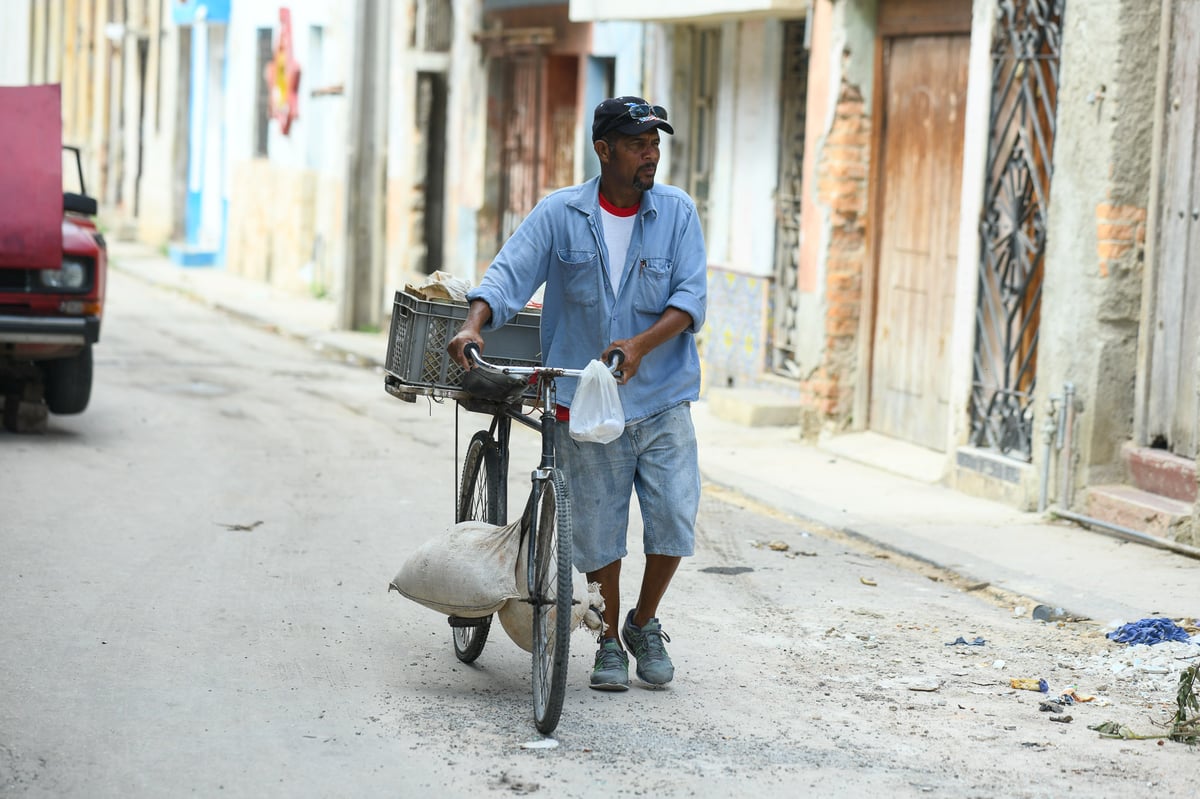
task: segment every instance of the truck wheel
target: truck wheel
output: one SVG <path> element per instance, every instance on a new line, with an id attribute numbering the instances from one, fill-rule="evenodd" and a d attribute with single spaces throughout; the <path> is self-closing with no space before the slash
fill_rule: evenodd
<path id="1" fill-rule="evenodd" d="M 42 364 L 45 380 L 45 399 L 50 412 L 62 415 L 80 413 L 87 407 L 90 397 L 93 375 L 93 361 L 91 345 L 87 345 L 74 357 L 49 361 Z"/>

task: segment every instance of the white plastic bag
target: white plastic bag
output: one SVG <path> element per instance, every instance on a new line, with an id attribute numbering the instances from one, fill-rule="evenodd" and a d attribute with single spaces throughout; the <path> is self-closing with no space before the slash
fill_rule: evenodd
<path id="1" fill-rule="evenodd" d="M 518 595 L 515 576 L 520 538 L 520 519 L 503 527 L 479 521 L 467 521 L 456 524 L 450 530 L 427 541 L 408 558 L 389 585 L 405 597 L 445 614 L 468 618 L 484 617 L 498 611 L 507 600 Z"/>
<path id="2" fill-rule="evenodd" d="M 584 369 L 570 408 L 569 432 L 572 438 L 578 441 L 592 442 L 605 444 L 616 440 L 624 431 L 624 415 L 615 378 L 601 360 L 592 360 Z"/>

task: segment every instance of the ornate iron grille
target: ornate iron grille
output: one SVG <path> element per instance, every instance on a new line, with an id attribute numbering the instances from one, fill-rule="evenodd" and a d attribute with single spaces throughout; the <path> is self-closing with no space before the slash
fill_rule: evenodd
<path id="1" fill-rule="evenodd" d="M 777 217 L 774 276 L 775 286 L 772 301 L 772 370 L 784 376 L 798 377 L 801 370 L 797 362 L 800 294 L 798 287 L 798 271 L 801 225 L 802 171 L 804 151 L 808 73 L 808 52 L 804 43 L 805 22 L 788 22 L 785 27 L 785 53 L 781 95 L 782 99 L 779 177 L 776 199 Z"/>
<path id="2" fill-rule="evenodd" d="M 1031 460 L 1040 304 L 1052 164 L 1063 15 L 1066 0 L 1000 0 L 992 47 L 993 87 L 983 212 L 980 225 L 981 249 L 975 333 L 974 369 L 971 402 L 971 444 L 1027 461 Z"/>

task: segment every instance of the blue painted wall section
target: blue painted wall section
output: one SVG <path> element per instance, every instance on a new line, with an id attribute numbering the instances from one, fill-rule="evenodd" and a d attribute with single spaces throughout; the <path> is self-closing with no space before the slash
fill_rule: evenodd
<path id="1" fill-rule="evenodd" d="M 172 4 L 172 16 L 175 23 L 179 25 L 190 25 L 199 22 L 218 22 L 227 23 L 230 19 L 230 12 L 231 0 L 180 0 Z"/>
<path id="2" fill-rule="evenodd" d="M 769 337 L 767 331 L 773 282 L 768 278 L 750 275 L 710 266 L 708 270 L 708 305 L 705 325 L 699 338 L 703 375 L 703 388 L 765 388 L 793 397 L 779 379 L 767 375 Z M 793 395 L 799 398 L 799 387 L 797 383 Z"/>

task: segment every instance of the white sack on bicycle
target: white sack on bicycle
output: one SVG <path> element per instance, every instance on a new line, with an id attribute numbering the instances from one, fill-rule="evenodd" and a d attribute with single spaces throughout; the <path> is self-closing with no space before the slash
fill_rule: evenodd
<path id="1" fill-rule="evenodd" d="M 533 611 L 528 599 L 526 571 L 527 555 L 523 546 L 517 560 L 516 578 L 520 596 L 506 601 L 496 614 L 505 632 L 516 645 L 527 652 L 533 652 Z M 602 633 L 604 603 L 598 583 L 588 583 L 585 575 L 573 569 L 572 574 L 573 602 L 570 628 L 574 630 L 583 627 Z M 556 609 L 552 608 L 548 613 L 547 629 L 554 630 Z M 547 565 L 551 575 L 557 572 L 556 561 Z M 550 602 L 557 595 L 551 586 Z"/>
<path id="2" fill-rule="evenodd" d="M 445 533 L 428 540 L 410 555 L 389 585 L 406 597 L 441 613 L 467 618 L 478 618 L 497 612 L 509 598 L 518 596 L 515 576 L 520 537 L 520 520 L 503 527 L 479 521 L 465 521 L 454 525 Z"/>
<path id="3" fill-rule="evenodd" d="M 616 379 L 601 360 L 592 360 L 584 369 L 570 407 L 569 431 L 572 438 L 579 441 L 607 444 L 619 438 L 624 429 L 624 414 L 619 395 Z"/>

